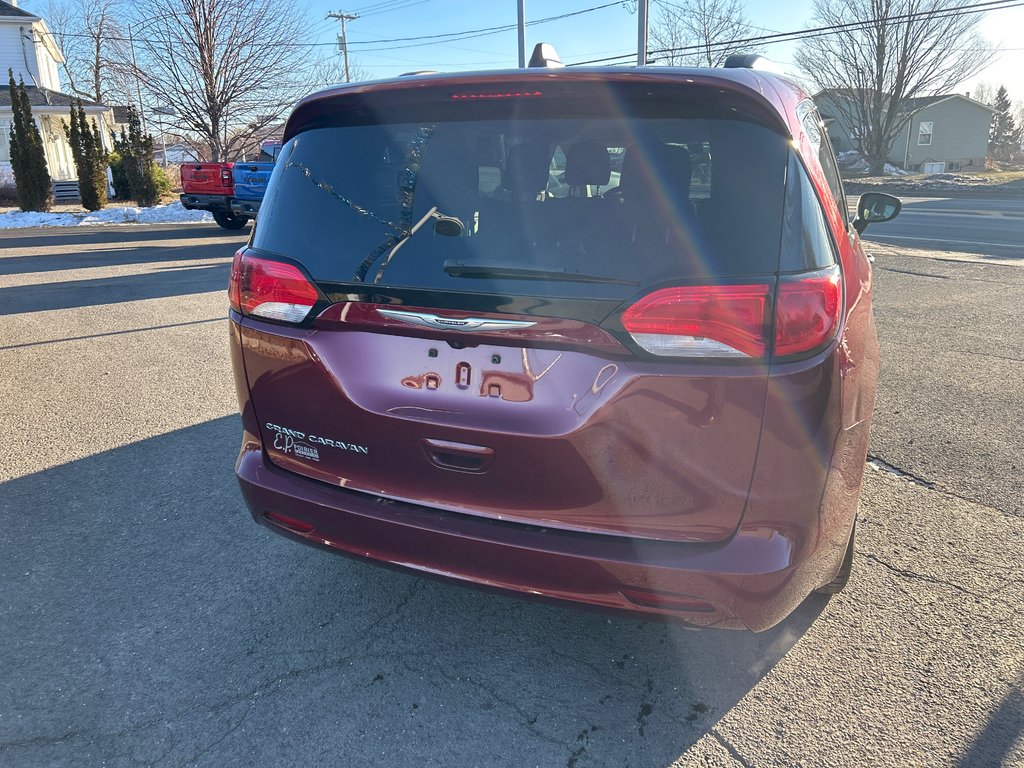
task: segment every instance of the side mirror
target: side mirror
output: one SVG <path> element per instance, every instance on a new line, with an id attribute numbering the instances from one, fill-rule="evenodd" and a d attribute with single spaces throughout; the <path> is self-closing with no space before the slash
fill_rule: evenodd
<path id="1" fill-rule="evenodd" d="M 869 223 L 877 223 L 889 221 L 895 218 L 901 210 L 902 204 L 900 199 L 888 194 L 877 192 L 867 192 L 860 197 L 857 208 L 857 216 L 852 224 L 859 234 L 864 232 Z"/>

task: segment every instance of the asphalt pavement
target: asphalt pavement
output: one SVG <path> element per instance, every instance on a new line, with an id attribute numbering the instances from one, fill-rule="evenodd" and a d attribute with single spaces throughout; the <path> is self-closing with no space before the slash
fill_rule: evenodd
<path id="1" fill-rule="evenodd" d="M 1024 258 L 1024 205 L 1020 200 L 969 198 L 920 198 L 904 197 L 902 211 L 893 221 L 868 227 L 866 239 L 896 246 L 918 248 L 939 253 L 954 252 L 994 262 Z M 851 212 L 855 210 L 856 197 L 850 197 Z"/>
<path id="2" fill-rule="evenodd" d="M 1019 426 L 1024 419 L 1023 271 L 1014 258 L 958 248 L 922 249 L 930 223 L 910 230 L 914 243 L 875 238 L 876 312 L 884 359 L 853 576 L 847 591 L 831 599 L 811 597 L 783 624 L 765 633 L 703 632 L 487 594 L 307 549 L 251 523 L 232 476 L 241 431 L 227 356 L 224 289 L 231 254 L 244 238 L 209 226 L 141 226 L 0 232 L 0 765 L 78 765 L 641 766 L 1024 766 L 1024 521 Z"/>

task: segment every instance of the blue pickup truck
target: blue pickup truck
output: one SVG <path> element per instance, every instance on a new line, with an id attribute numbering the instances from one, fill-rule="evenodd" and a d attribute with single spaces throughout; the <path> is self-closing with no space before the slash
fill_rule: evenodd
<path id="1" fill-rule="evenodd" d="M 260 159 L 255 162 L 235 162 L 232 169 L 234 192 L 230 205 L 233 214 L 238 217 L 255 218 L 257 214 L 282 145 L 278 142 L 266 142 L 261 146 Z"/>

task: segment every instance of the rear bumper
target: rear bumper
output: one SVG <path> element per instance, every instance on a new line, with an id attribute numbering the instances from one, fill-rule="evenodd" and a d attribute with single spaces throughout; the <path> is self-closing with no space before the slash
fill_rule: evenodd
<path id="1" fill-rule="evenodd" d="M 598 607 L 674 617 L 696 626 L 766 630 L 788 616 L 810 592 L 837 571 L 844 547 L 822 546 L 812 549 L 793 539 L 783 526 L 743 526 L 728 542 L 718 545 L 684 544 L 569 532 L 483 519 L 380 498 L 307 479 L 270 465 L 257 441 L 246 440 L 235 467 L 244 498 L 255 520 L 282 535 L 330 550 L 457 581 L 542 598 L 566 600 Z M 275 514 L 291 519 L 274 522 Z"/>
<path id="2" fill-rule="evenodd" d="M 222 195 L 208 195 L 184 193 L 180 195 L 179 199 L 183 207 L 189 210 L 199 210 L 231 212 L 231 197 Z"/>
<path id="3" fill-rule="evenodd" d="M 232 213 L 239 216 L 243 216 L 251 218 L 255 218 L 260 208 L 261 201 L 257 200 L 243 200 L 235 198 L 231 200 L 230 206 Z"/>

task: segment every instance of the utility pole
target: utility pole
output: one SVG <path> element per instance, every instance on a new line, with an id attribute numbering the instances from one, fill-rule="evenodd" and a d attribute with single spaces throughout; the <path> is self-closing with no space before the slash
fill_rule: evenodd
<path id="1" fill-rule="evenodd" d="M 360 17 L 356 14 L 351 14 L 339 11 L 340 12 L 329 12 L 325 18 L 330 18 L 340 20 L 341 24 L 341 33 L 338 39 L 340 51 L 343 55 L 344 61 L 345 79 L 346 83 L 350 82 L 349 58 L 348 56 L 346 26 L 347 21 L 354 21 Z"/>
<path id="2" fill-rule="evenodd" d="M 517 24 L 518 32 L 518 64 L 519 68 L 526 68 L 525 47 L 525 0 L 518 0 L 517 4 L 518 16 Z"/>
<path id="3" fill-rule="evenodd" d="M 648 27 L 648 20 L 649 0 L 639 0 L 638 5 L 638 51 L 637 66 L 645 66 L 647 62 Z"/>

